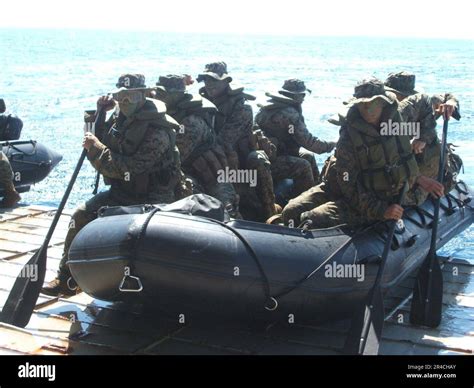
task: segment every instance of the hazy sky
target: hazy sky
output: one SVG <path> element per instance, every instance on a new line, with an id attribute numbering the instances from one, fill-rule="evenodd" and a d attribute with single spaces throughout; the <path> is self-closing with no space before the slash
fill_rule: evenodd
<path id="1" fill-rule="evenodd" d="M 178 0 L 165 1 L 155 0 L 117 0 L 113 1 L 91 0 L 38 0 L 34 1 L 18 0 L 3 0 L 0 7 L 1 11 L 0 28 L 10 27 L 29 28 L 69 28 L 173 31 L 193 32 L 324 35 L 409 36 L 413 37 L 452 38 L 474 39 L 474 29 L 472 25 L 473 2 L 466 0 L 449 1 L 443 0 L 420 1 L 414 0 L 354 0 L 350 1 L 334 0 L 321 1 L 281 0 L 266 1 L 258 0 L 226 0 L 222 1 Z"/>

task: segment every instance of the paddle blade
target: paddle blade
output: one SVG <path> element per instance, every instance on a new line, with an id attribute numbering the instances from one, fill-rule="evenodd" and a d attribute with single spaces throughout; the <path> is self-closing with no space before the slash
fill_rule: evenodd
<path id="1" fill-rule="evenodd" d="M 364 328 L 364 332 L 367 332 L 365 344 L 361 342 L 361 346 L 359 350 L 359 354 L 368 355 L 377 355 L 379 350 L 380 343 L 382 335 L 384 320 L 384 309 L 382 293 L 380 287 L 375 291 L 372 308 L 366 307 L 365 313 L 366 317 L 365 319 L 367 327 Z"/>
<path id="2" fill-rule="evenodd" d="M 343 350 L 345 354 L 360 355 L 377 355 L 383 329 L 384 317 L 384 309 L 382 293 L 380 287 L 376 287 L 368 296 L 363 306 L 359 307 L 353 316 L 350 327 Z"/>
<path id="3" fill-rule="evenodd" d="M 20 327 L 25 327 L 28 323 L 32 314 L 45 277 L 46 268 L 47 246 L 42 246 L 31 258 L 28 262 L 22 269 L 14 284 L 14 285 L 2 310 L 0 321 L 9 324 Z"/>
<path id="4" fill-rule="evenodd" d="M 443 280 L 442 271 L 438 259 L 435 254 L 432 258 L 430 254 L 425 260 L 419 270 L 415 283 L 413 296 L 411 305 L 410 320 L 412 324 L 430 327 L 436 327 L 441 323 L 443 288 Z"/>

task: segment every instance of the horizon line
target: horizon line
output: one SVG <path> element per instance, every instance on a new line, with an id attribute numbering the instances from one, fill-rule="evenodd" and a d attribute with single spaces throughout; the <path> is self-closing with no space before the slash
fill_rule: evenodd
<path id="1" fill-rule="evenodd" d="M 470 41 L 474 41 L 474 37 L 441 36 L 409 35 L 392 35 L 388 34 L 384 35 L 379 34 L 375 35 L 359 34 L 343 35 L 345 34 L 338 35 L 311 33 L 296 33 L 292 34 L 280 33 L 245 32 L 227 31 L 218 32 L 208 31 L 197 31 L 192 30 L 186 31 L 178 31 L 154 29 L 136 28 L 120 29 L 105 27 L 76 27 L 54 26 L 33 26 L 29 27 L 23 26 L 0 26 L 0 31 L 5 30 L 27 30 L 54 31 L 58 30 L 76 32 L 94 32 L 143 33 L 148 32 L 157 33 L 183 35 L 209 35 L 213 36 L 220 35 L 266 37 L 310 38 L 348 38 L 346 39 L 357 38 L 386 39 L 406 39 L 447 40 Z"/>

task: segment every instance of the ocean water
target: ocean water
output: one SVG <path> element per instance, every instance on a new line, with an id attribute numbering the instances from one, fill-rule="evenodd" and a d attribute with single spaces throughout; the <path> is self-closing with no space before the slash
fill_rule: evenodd
<path id="1" fill-rule="evenodd" d="M 246 87 L 247 91 L 257 96 L 257 102 L 265 101 L 264 91 L 277 90 L 286 78 L 301 78 L 313 92 L 306 100 L 303 106 L 306 122 L 311 131 L 324 140 L 337 140 L 338 128 L 326 120 L 339 110 L 343 101 L 351 96 L 355 82 L 372 74 L 384 80 L 388 73 L 403 70 L 414 72 L 417 77 L 417 89 L 431 94 L 451 91 L 460 100 L 462 121 L 450 121 L 449 141 L 459 146 L 458 151 L 465 163 L 465 172 L 461 178 L 474 187 L 474 138 L 472 134 L 474 107 L 474 41 L 378 38 L 284 37 L 233 35 L 210 35 L 133 32 L 53 30 L 0 30 L 0 96 L 6 100 L 8 111 L 19 115 L 24 121 L 23 138 L 37 140 L 62 153 L 64 158 L 48 178 L 23 195 L 23 203 L 57 206 L 80 154 L 83 131 L 83 110 L 94 109 L 98 97 L 114 89 L 118 75 L 127 72 L 145 73 L 148 87 L 154 85 L 160 75 L 175 73 L 188 73 L 196 77 L 206 63 L 221 60 L 227 62 L 229 71 L 236 82 Z M 474 258 L 474 228 L 472 227 L 445 245 L 441 253 L 468 259 Z M 68 203 L 71 208 L 90 197 L 95 177 L 93 167 L 85 163 Z M 189 91 L 196 92 L 200 85 L 194 84 Z M 317 160 L 322 163 L 328 155 L 320 155 Z"/>

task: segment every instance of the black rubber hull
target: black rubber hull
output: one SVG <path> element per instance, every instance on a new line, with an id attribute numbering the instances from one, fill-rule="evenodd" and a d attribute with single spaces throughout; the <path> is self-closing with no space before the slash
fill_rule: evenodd
<path id="1" fill-rule="evenodd" d="M 326 259 L 350 238 L 352 232 L 339 229 L 313 230 L 303 234 L 302 230 L 243 221 L 233 221 L 227 224 L 245 238 L 254 251 L 269 284 L 270 295 L 278 301 L 278 308 L 272 312 L 265 309 L 267 300 L 263 277 L 255 259 L 240 238 L 232 231 L 212 220 L 173 213 L 158 212 L 151 217 L 146 229 L 143 224 L 149 215 L 122 215 L 100 218 L 87 225 L 76 237 L 69 252 L 69 264 L 73 276 L 83 291 L 99 299 L 111 301 L 142 302 L 151 307 L 173 314 L 184 314 L 187 319 L 227 319 L 235 322 L 255 320 L 314 322 L 349 317 L 373 284 L 385 241 L 386 225 L 382 223 L 361 233 L 356 233 L 348 244 L 326 264 Z M 383 286 L 385 291 L 399 283 L 420 266 L 429 249 L 430 235 L 429 214 L 433 214 L 433 204 L 428 200 L 423 206 L 424 213 L 411 209 L 406 211 L 405 228 L 397 232 L 384 273 Z M 440 218 L 438 248 L 470 226 L 474 219 L 474 212 L 460 201 L 444 199 Z M 119 287 L 124 277 L 124 267 L 130 267 L 130 275 L 140 279 L 143 289 L 139 292 L 121 292 Z M 322 268 L 293 290 L 287 291 L 323 264 Z M 465 201 L 468 196 L 453 190 L 450 194 Z M 132 288 L 138 288 L 138 281 L 127 277 L 127 284 L 131 280 Z"/>
<path id="2" fill-rule="evenodd" d="M 0 146 L 4 154 L 7 155 L 14 173 L 14 184 L 18 192 L 24 192 L 29 190 L 30 186 L 41 181 L 47 177 L 51 171 L 62 159 L 61 155 L 49 149 L 45 146 L 35 141 L 10 141 L 8 142 L 0 142 Z M 0 196 L 3 196 L 3 188 L 0 188 Z"/>

